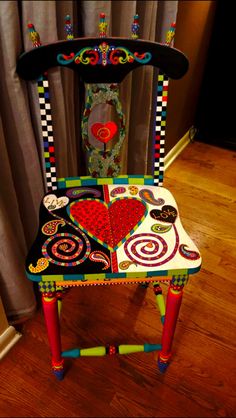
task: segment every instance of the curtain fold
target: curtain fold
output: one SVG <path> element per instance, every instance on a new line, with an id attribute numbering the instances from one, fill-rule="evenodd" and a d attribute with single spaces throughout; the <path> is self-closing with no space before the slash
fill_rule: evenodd
<path id="1" fill-rule="evenodd" d="M 64 27 L 64 16 L 70 14 L 73 23 L 75 36 L 98 36 L 99 13 L 104 12 L 108 23 L 108 36 L 130 37 L 133 17 L 137 12 L 140 17 L 140 38 L 145 39 L 163 41 L 165 32 L 175 18 L 177 10 L 177 1 L 51 1 L 14 1 L 0 2 L 0 61 L 1 69 L 0 86 L 2 95 L 0 105 L 0 222 L 0 292 L 6 312 L 10 321 L 33 314 L 36 304 L 32 284 L 26 279 L 24 271 L 24 262 L 27 252 L 35 237 L 38 225 L 38 210 L 42 196 L 46 189 L 43 171 L 43 152 L 41 140 L 41 126 L 36 83 L 26 83 L 18 78 L 16 71 L 16 61 L 21 52 L 29 50 L 32 46 L 27 31 L 27 23 L 32 22 L 39 33 L 42 44 L 50 43 L 65 38 Z M 49 77 L 55 146 L 58 166 L 57 173 L 59 177 L 85 175 L 79 133 L 83 102 L 78 75 L 65 68 L 51 70 Z M 127 123 L 125 143 L 122 152 L 122 172 L 139 173 L 148 171 L 148 157 L 150 157 L 150 142 L 151 130 L 148 122 L 152 106 L 153 88 L 153 72 L 151 67 L 137 68 L 134 73 L 127 76 L 120 89 L 120 95 Z"/>

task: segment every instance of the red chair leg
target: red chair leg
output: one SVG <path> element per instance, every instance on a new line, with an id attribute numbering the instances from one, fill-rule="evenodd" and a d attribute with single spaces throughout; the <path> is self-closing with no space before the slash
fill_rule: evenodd
<path id="1" fill-rule="evenodd" d="M 61 356 L 61 344 L 60 329 L 58 309 L 57 302 L 57 297 L 55 296 L 47 297 L 43 295 L 42 300 L 44 314 L 47 330 L 48 336 L 52 357 L 52 366 L 53 372 L 59 381 L 63 379 L 64 371 L 64 361 Z"/>
<path id="2" fill-rule="evenodd" d="M 162 348 L 159 354 L 158 361 L 158 366 L 161 373 L 165 372 L 168 366 L 171 355 L 171 349 L 173 341 L 176 325 L 181 304 L 183 292 L 183 287 L 177 286 L 171 284 L 169 287 L 167 296 L 165 320 L 164 321 L 162 337 Z"/>

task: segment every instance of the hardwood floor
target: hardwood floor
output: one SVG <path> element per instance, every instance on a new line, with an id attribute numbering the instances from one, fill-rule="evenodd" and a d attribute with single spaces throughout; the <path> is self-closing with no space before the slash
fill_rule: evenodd
<path id="1" fill-rule="evenodd" d="M 156 366 L 156 355 L 152 353 L 123 356 L 92 358 L 82 358 L 70 361 L 67 376 L 59 383 L 50 372 L 50 359 L 44 323 L 41 311 L 23 326 L 23 337 L 2 361 L 0 380 L 0 416 L 13 417 L 205 417 L 236 417 L 236 398 L 235 394 L 236 380 L 235 342 L 236 250 L 236 153 L 197 142 L 189 145 L 168 170 L 163 185 L 172 191 L 177 201 L 183 225 L 200 249 L 203 259 L 202 269 L 186 286 L 175 337 L 172 363 L 164 376 L 159 373 Z M 66 297 L 61 320 L 63 350 L 78 346 L 83 347 L 117 342 L 122 343 L 160 342 L 161 325 L 156 309 L 152 290 L 133 286 L 117 286 L 112 287 L 71 290 Z"/>

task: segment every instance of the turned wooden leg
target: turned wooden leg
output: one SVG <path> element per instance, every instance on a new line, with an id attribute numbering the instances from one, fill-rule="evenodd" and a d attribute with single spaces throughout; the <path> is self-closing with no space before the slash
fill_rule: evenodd
<path id="1" fill-rule="evenodd" d="M 49 297 L 42 294 L 42 300 L 43 308 L 47 330 L 48 336 L 52 357 L 52 366 L 53 372 L 59 381 L 63 379 L 64 370 L 63 365 L 64 365 L 64 361 L 61 356 L 61 344 L 60 329 L 58 309 L 57 299 L 56 295 L 54 295 Z"/>
<path id="2" fill-rule="evenodd" d="M 173 341 L 176 325 L 181 304 L 183 292 L 183 286 L 176 286 L 172 284 L 169 287 L 167 296 L 166 305 L 166 310 L 163 328 L 162 339 L 162 348 L 159 354 L 158 361 L 158 366 L 160 371 L 163 372 L 167 369 L 171 355 L 171 349 Z"/>

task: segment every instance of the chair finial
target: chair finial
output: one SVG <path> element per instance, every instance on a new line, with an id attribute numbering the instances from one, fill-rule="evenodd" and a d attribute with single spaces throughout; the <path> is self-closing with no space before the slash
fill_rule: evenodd
<path id="1" fill-rule="evenodd" d="M 29 36 L 32 42 L 34 47 L 38 47 L 42 45 L 41 44 L 39 33 L 35 30 L 34 26 L 30 21 L 27 26 L 28 26 L 29 34 Z"/>
<path id="2" fill-rule="evenodd" d="M 132 22 L 131 29 L 131 38 L 134 39 L 138 39 L 139 34 L 138 36 L 139 27 L 140 27 L 138 23 L 139 17 L 138 13 L 137 15 L 136 13 L 134 16 L 133 24 Z"/>
<path id="3" fill-rule="evenodd" d="M 176 26 L 175 22 L 172 22 L 171 26 L 169 30 L 168 32 L 167 30 L 166 37 L 166 45 L 171 46 L 171 44 L 174 38 L 175 34 L 175 30 Z"/>
<path id="4" fill-rule="evenodd" d="M 71 23 L 71 19 L 70 15 L 66 15 L 65 18 L 65 24 L 64 29 L 66 33 L 66 39 L 68 40 L 72 40 L 74 39 L 73 30 L 73 25 Z"/>
<path id="5" fill-rule="evenodd" d="M 107 27 L 108 25 L 106 21 L 105 20 L 105 13 L 100 13 L 100 19 L 98 27 L 99 27 L 99 37 L 103 38 L 107 36 Z"/>

